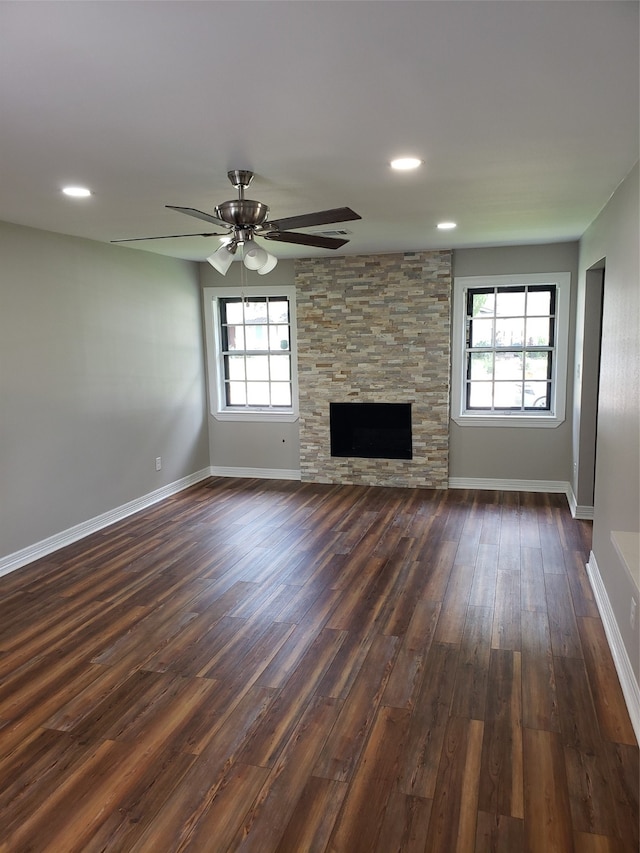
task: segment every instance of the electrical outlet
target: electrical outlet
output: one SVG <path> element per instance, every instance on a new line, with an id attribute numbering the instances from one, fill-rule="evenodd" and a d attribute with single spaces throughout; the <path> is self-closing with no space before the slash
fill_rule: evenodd
<path id="1" fill-rule="evenodd" d="M 155 467 L 156 471 L 160 471 L 162 468 L 162 457 L 156 457 L 155 462 Z"/>
<path id="2" fill-rule="evenodd" d="M 637 608 L 637 603 L 634 597 L 631 598 L 630 617 L 630 624 L 632 629 L 635 629 Z"/>

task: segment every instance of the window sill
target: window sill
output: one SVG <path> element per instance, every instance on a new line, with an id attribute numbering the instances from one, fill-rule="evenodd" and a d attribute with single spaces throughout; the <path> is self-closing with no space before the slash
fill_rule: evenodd
<path id="1" fill-rule="evenodd" d="M 296 412 L 291 411 L 287 412 L 275 412 L 255 410 L 249 411 L 230 411 L 226 410 L 211 413 L 216 420 L 222 421 L 237 422 L 294 422 L 298 420 L 299 416 Z"/>
<path id="2" fill-rule="evenodd" d="M 564 422 L 565 418 L 552 415 L 533 415 L 515 413 L 511 414 L 484 415 L 466 414 L 452 416 L 452 420 L 460 426 L 467 427 L 513 427 L 536 428 L 556 428 Z"/>

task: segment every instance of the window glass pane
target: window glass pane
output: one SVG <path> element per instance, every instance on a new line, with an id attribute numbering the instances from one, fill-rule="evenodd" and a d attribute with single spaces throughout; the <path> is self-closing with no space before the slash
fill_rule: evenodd
<path id="1" fill-rule="evenodd" d="M 289 318 L 288 302 L 286 298 L 281 299 L 270 299 L 268 306 L 268 322 L 274 324 L 283 323 L 288 324 Z"/>
<path id="2" fill-rule="evenodd" d="M 495 382 L 494 402 L 495 408 L 521 408 L 523 396 L 523 384 L 519 382 Z"/>
<path id="3" fill-rule="evenodd" d="M 526 341 L 528 346 L 548 346 L 551 344 L 550 337 L 550 322 L 548 318 L 528 318 L 526 324 Z"/>
<path id="4" fill-rule="evenodd" d="M 270 350 L 289 350 L 289 327 L 286 325 L 274 325 L 269 327 Z"/>
<path id="5" fill-rule="evenodd" d="M 522 353 L 505 353 L 497 352 L 495 355 L 495 380 L 521 380 L 523 376 L 522 367 L 523 369 L 523 358 Z"/>
<path id="6" fill-rule="evenodd" d="M 495 293 L 483 293 L 472 293 L 471 316 L 475 317 L 482 316 L 493 315 L 495 307 Z"/>
<path id="7" fill-rule="evenodd" d="M 474 347 L 493 346 L 493 320 L 489 319 L 476 319 L 471 321 L 470 338 L 469 346 Z"/>
<path id="8" fill-rule="evenodd" d="M 243 324 L 243 306 L 241 300 L 230 300 L 224 300 L 225 312 L 225 322 L 229 324 Z"/>
<path id="9" fill-rule="evenodd" d="M 242 326 L 227 326 L 226 329 L 227 336 L 226 337 L 226 351 L 233 351 L 244 350 L 245 346 L 244 335 L 244 330 Z"/>
<path id="10" fill-rule="evenodd" d="M 270 402 L 269 386 L 269 382 L 249 382 L 247 385 L 247 401 L 248 405 L 261 406 L 268 406 Z"/>
<path id="11" fill-rule="evenodd" d="M 470 382 L 468 386 L 469 390 L 469 399 L 468 406 L 472 408 L 491 408 L 492 404 L 492 383 L 486 382 Z"/>
<path id="12" fill-rule="evenodd" d="M 524 341 L 524 318 L 508 318 L 506 319 L 496 319 L 496 347 L 522 346 Z"/>
<path id="13" fill-rule="evenodd" d="M 255 297 L 250 300 L 245 301 L 245 324 L 265 324 L 267 321 L 267 305 L 266 298 L 261 298 Z"/>
<path id="14" fill-rule="evenodd" d="M 228 405 L 246 405 L 246 394 L 244 382 L 231 382 L 226 384 L 227 390 L 227 399 Z"/>
<path id="15" fill-rule="evenodd" d="M 290 360 L 288 355 L 286 356 L 270 356 L 270 376 L 272 381 L 290 381 Z"/>
<path id="16" fill-rule="evenodd" d="M 226 356 L 226 375 L 229 380 L 245 380 L 245 371 L 244 356 Z"/>
<path id="17" fill-rule="evenodd" d="M 248 380 L 256 381 L 257 380 L 268 381 L 269 377 L 269 360 L 268 356 L 246 356 L 246 374 Z"/>
<path id="18" fill-rule="evenodd" d="M 275 406 L 291 406 L 291 386 L 287 383 L 272 383 L 271 388 L 271 404 Z"/>
<path id="19" fill-rule="evenodd" d="M 501 316 L 524 316 L 525 312 L 525 293 L 524 288 L 520 289 L 507 290 L 503 291 L 499 290 L 496 296 L 496 315 Z"/>
<path id="20" fill-rule="evenodd" d="M 246 349 L 250 351 L 253 350 L 268 350 L 268 327 L 265 325 L 254 325 L 245 327 L 246 343 Z"/>
<path id="21" fill-rule="evenodd" d="M 544 314 L 548 316 L 551 312 L 551 295 L 549 291 L 541 291 L 529 290 L 527 297 L 527 314 L 540 316 Z"/>
<path id="22" fill-rule="evenodd" d="M 536 352 L 528 352 L 525 357 L 525 375 L 526 379 L 543 380 L 547 380 L 549 376 L 550 357 L 550 353 L 546 352 L 534 353 Z"/>
<path id="23" fill-rule="evenodd" d="M 457 392 L 460 380 L 466 390 L 466 407 L 478 415 L 486 414 L 499 416 L 503 413 L 549 414 L 554 406 L 556 373 L 556 300 L 566 298 L 562 287 L 569 277 L 562 273 L 561 285 L 547 284 L 527 275 L 527 281 L 513 285 L 497 283 L 492 287 L 493 277 L 488 277 L 477 287 L 457 285 L 454 306 L 456 322 L 464 321 L 465 346 L 454 354 L 454 369 L 463 371 L 453 381 Z M 506 419 L 500 418 L 499 424 L 508 423 Z M 467 360 L 460 363 L 460 356 Z"/>
<path id="24" fill-rule="evenodd" d="M 290 307 L 288 297 L 275 295 L 275 297 L 220 297 L 218 302 L 221 344 L 221 368 L 225 405 L 230 407 L 291 408 L 293 404 L 291 353 L 293 331 L 290 325 Z"/>
<path id="25" fill-rule="evenodd" d="M 493 352 L 485 352 L 481 353 L 470 353 L 469 379 L 473 380 L 492 380 L 493 376 L 493 362 L 494 356 Z"/>
<path id="26" fill-rule="evenodd" d="M 549 408 L 549 393 L 550 385 L 546 382 L 526 382 L 525 386 L 524 403 L 525 407 L 529 407 L 547 409 Z"/>

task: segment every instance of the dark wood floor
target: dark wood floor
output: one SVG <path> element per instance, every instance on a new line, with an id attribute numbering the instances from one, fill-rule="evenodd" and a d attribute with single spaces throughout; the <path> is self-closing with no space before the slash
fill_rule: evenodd
<path id="1" fill-rule="evenodd" d="M 563 496 L 331 486 L 271 481 L 213 479 L 0 580 L 0 851 L 78 851 L 252 851 L 390 853 L 396 851 L 638 853 L 638 749 L 584 567 L 590 547 L 590 524 L 572 520 Z"/>

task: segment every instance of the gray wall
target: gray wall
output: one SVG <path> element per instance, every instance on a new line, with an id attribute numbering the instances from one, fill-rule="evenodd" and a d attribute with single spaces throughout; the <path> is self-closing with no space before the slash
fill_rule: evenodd
<path id="1" fill-rule="evenodd" d="M 209 465 L 206 421 L 201 312 L 196 264 L 23 227 L 0 223 L 0 544 L 0 558 L 120 506 Z M 163 470 L 155 472 L 155 457 L 162 456 Z"/>
<path id="2" fill-rule="evenodd" d="M 577 285 L 578 244 L 574 242 L 528 246 L 464 249 L 454 251 L 453 276 L 501 275 L 552 272 L 570 272 L 572 292 L 569 343 L 567 401 L 567 420 L 557 428 L 489 427 L 460 426 L 450 421 L 450 477 L 471 478 L 571 481 L 572 467 L 572 440 L 570 403 L 573 392 L 573 345 L 575 330 L 574 321 Z"/>
<path id="3" fill-rule="evenodd" d="M 637 164 L 632 173 L 619 188 L 600 215 L 585 233 L 580 243 L 579 272 L 579 288 L 583 292 L 587 285 L 587 271 L 605 260 L 604 299 L 599 403 L 598 410 L 593 539 L 593 552 L 637 680 L 640 680 L 639 665 L 638 618 L 635 630 L 631 631 L 629 615 L 631 594 L 638 600 L 638 591 L 625 569 L 611 541 L 611 531 L 638 532 L 640 517 L 640 418 L 639 296 L 640 286 L 639 238 L 640 228 L 639 169 Z M 579 422 L 581 401 L 578 393 L 574 402 L 574 418 Z M 581 355 L 579 341 L 578 360 Z"/>
<path id="4" fill-rule="evenodd" d="M 245 422 L 219 421 L 212 414 L 209 400 L 209 451 L 212 468 L 256 469 L 292 471 L 298 471 L 300 467 L 299 427 L 297 421 L 291 423 Z M 241 272 L 245 275 L 246 285 L 295 286 L 294 261 L 281 260 L 275 269 L 265 277 L 244 269 L 239 261 L 232 263 L 226 275 L 222 276 L 208 263 L 200 264 L 200 282 L 202 287 L 224 287 L 237 286 L 240 292 L 242 287 Z"/>
<path id="5" fill-rule="evenodd" d="M 572 454 L 571 401 L 573 393 L 573 361 L 577 283 L 578 242 L 527 246 L 486 248 L 456 250 L 453 255 L 453 274 L 460 276 L 568 271 L 572 277 L 572 292 L 567 395 L 567 420 L 556 429 L 537 429 L 501 427 L 461 427 L 451 421 L 449 471 L 450 477 L 471 478 L 571 481 L 573 466 Z M 300 468 L 298 424 L 236 423 L 217 421 L 210 414 L 209 419 L 211 464 L 216 467 L 296 470 Z M 226 286 L 240 286 L 240 263 L 234 263 L 224 278 L 208 264 L 201 264 L 201 283 L 203 287 Z M 295 281 L 294 261 L 281 261 L 275 271 L 269 274 L 269 284 L 294 285 Z M 265 283 L 263 278 L 249 271 L 246 275 L 246 284 Z"/>

